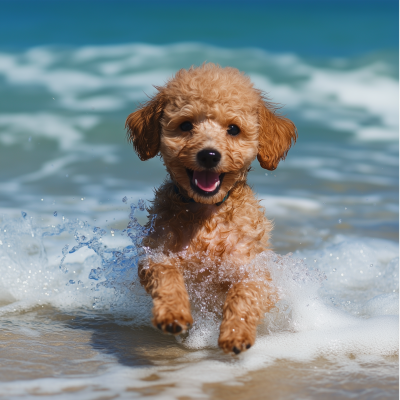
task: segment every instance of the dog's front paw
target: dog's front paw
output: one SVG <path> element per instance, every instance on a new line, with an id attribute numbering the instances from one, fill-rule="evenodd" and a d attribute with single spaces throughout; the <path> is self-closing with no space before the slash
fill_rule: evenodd
<path id="1" fill-rule="evenodd" d="M 191 315 L 189 305 L 179 306 L 178 305 L 172 306 L 168 304 L 164 304 L 161 302 L 157 302 L 159 303 L 154 304 L 153 313 L 154 316 L 153 321 L 153 325 L 165 333 L 168 333 L 176 335 L 178 334 L 185 333 L 191 326 L 193 322 L 193 319 Z"/>
<path id="2" fill-rule="evenodd" d="M 248 324 L 243 318 L 238 318 L 222 322 L 220 329 L 220 334 L 218 342 L 219 347 L 226 353 L 232 352 L 238 354 L 249 349 L 253 345 L 255 341 L 256 333 L 256 328 L 252 324 Z"/>

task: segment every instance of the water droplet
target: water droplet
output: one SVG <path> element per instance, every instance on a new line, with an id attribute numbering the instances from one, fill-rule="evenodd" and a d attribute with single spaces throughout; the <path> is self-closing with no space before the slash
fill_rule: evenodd
<path id="1" fill-rule="evenodd" d="M 75 281 L 73 280 L 69 280 L 69 284 L 75 284 Z"/>
<path id="2" fill-rule="evenodd" d="M 40 200 L 43 201 L 43 198 Z"/>
<path id="3" fill-rule="evenodd" d="M 27 215 L 27 213 L 23 211 L 22 210 L 21 214 L 24 219 Z"/>
<path id="4" fill-rule="evenodd" d="M 58 213 L 57 215 L 57 211 L 53 211 L 55 212 L 53 213 L 54 217 L 57 217 Z"/>
<path id="5" fill-rule="evenodd" d="M 330 256 L 332 256 L 332 253 L 330 253 Z"/>
<path id="6" fill-rule="evenodd" d="M 143 199 L 139 199 L 138 202 L 138 207 L 140 211 L 144 211 L 145 209 L 145 201 Z"/>
<path id="7" fill-rule="evenodd" d="M 341 218 L 340 220 L 339 218 L 338 223 L 341 224 L 342 222 Z"/>
<path id="8" fill-rule="evenodd" d="M 370 267 L 373 267 L 373 264 L 370 264 Z"/>
<path id="9" fill-rule="evenodd" d="M 265 173 L 266 176 L 268 176 L 268 173 Z"/>
<path id="10" fill-rule="evenodd" d="M 89 279 L 98 280 L 100 277 L 100 269 L 98 268 L 96 269 L 92 269 L 89 275 Z"/>
<path id="11" fill-rule="evenodd" d="M 67 254 L 69 246 L 70 245 L 65 245 L 62 250 L 62 254 L 64 255 Z"/>
<path id="12" fill-rule="evenodd" d="M 315 264 L 317 261 L 315 258 L 314 260 Z"/>
<path id="13" fill-rule="evenodd" d="M 125 195 L 122 199 L 122 202 L 126 203 L 127 202 L 127 198 Z"/>
<path id="14" fill-rule="evenodd" d="M 334 269 L 331 271 L 336 272 L 336 268 L 332 268 Z"/>
<path id="15" fill-rule="evenodd" d="M 83 199 L 85 198 L 81 198 L 81 201 L 85 200 Z"/>

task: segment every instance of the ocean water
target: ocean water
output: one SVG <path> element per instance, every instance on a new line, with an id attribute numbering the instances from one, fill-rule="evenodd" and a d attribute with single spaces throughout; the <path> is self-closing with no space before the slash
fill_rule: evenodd
<path id="1" fill-rule="evenodd" d="M 245 7 L 242 2 L 168 3 L 100 2 L 2 1 L 0 31 L 0 398 L 15 399 L 56 398 L 64 399 L 137 398 L 181 399 L 188 398 L 235 399 L 362 398 L 369 399 L 398 398 L 399 254 L 398 67 L 397 4 L 393 2 L 311 2 L 251 2 Z M 248 179 L 275 225 L 272 238 L 273 252 L 264 253 L 246 267 L 257 273 L 268 269 L 280 294 L 278 304 L 259 327 L 257 341 L 250 351 L 235 357 L 223 354 L 217 347 L 219 312 L 201 312 L 211 297 L 206 287 L 189 287 L 196 323 L 185 337 L 164 336 L 151 326 L 151 301 L 137 281 L 137 261 L 140 256 L 146 202 L 153 198 L 153 190 L 166 176 L 160 158 L 140 162 L 125 138 L 124 124 L 126 116 L 178 70 L 207 61 L 237 67 L 249 75 L 257 88 L 262 89 L 299 128 L 299 140 L 275 172 L 262 170 L 255 161 Z"/>

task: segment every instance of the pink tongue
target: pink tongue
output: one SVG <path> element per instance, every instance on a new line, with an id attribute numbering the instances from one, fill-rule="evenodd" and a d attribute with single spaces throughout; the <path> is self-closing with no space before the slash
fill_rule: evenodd
<path id="1" fill-rule="evenodd" d="M 206 171 L 194 171 L 193 176 L 193 183 L 200 188 L 201 189 L 205 191 L 210 192 L 216 189 L 216 183 L 219 182 L 219 174 L 214 172 Z M 196 179 L 197 181 L 197 185 L 196 184 Z"/>

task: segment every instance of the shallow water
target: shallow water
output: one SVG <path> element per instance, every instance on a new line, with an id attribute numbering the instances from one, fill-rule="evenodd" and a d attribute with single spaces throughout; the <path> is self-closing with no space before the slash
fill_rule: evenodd
<path id="1" fill-rule="evenodd" d="M 128 229 L 102 229 L 79 220 L 70 221 L 57 215 L 58 225 L 52 225 L 52 218 L 35 218 L 24 212 L 20 218 L 2 217 L 0 234 L 1 286 L 1 346 L 0 389 L 5 398 L 24 398 L 32 396 L 53 396 L 89 398 L 110 397 L 128 398 L 152 395 L 162 398 L 200 397 L 217 398 L 237 397 L 258 398 L 268 386 L 268 398 L 308 396 L 313 397 L 337 397 L 384 398 L 396 396 L 398 365 L 398 244 L 385 239 L 337 235 L 315 249 L 305 249 L 294 254 L 277 257 L 272 251 L 261 254 L 245 268 L 255 277 L 268 269 L 281 299 L 259 327 L 257 341 L 251 350 L 237 357 L 223 354 L 217 347 L 220 312 L 209 307 L 210 288 L 188 284 L 194 312 L 195 324 L 188 334 L 178 339 L 161 334 L 150 326 L 151 302 L 138 282 L 137 275 L 138 243 L 145 232 L 136 219 L 143 219 L 143 203 L 139 201 L 138 206 L 131 204 Z M 203 267 L 214 269 L 204 261 Z"/>
<path id="2" fill-rule="evenodd" d="M 293 27 L 270 46 L 264 39 L 253 43 L 239 34 L 200 43 L 194 28 L 187 38 L 196 42 L 177 43 L 173 32 L 158 42 L 144 35 L 143 39 L 154 44 L 138 44 L 138 38 L 109 40 L 107 47 L 83 38 L 83 18 L 69 43 L 64 40 L 60 30 L 45 42 L 52 46 L 36 46 L 38 36 L 14 35 L 10 46 L 0 45 L 0 213 L 0 398 L 15 399 L 49 398 L 84 399 L 150 397 L 164 399 L 354 398 L 377 399 L 398 398 L 398 292 L 399 288 L 398 211 L 398 46 L 384 45 L 386 10 L 368 1 L 362 12 L 375 16 L 375 33 L 363 42 L 361 21 L 353 34 L 354 19 L 350 13 L 352 25 L 342 27 L 351 43 L 358 43 L 358 51 L 353 52 L 334 36 L 320 38 L 328 47 L 316 58 L 309 37 L 315 31 Z M 264 171 L 255 163 L 248 179 L 275 225 L 272 240 L 274 253 L 261 254 L 249 267 L 256 275 L 269 270 L 281 299 L 259 328 L 256 344 L 247 352 L 236 357 L 223 354 L 217 347 L 219 308 L 210 309 L 211 289 L 205 284 L 199 288 L 189 285 L 196 323 L 186 336 L 179 338 L 163 335 L 150 326 L 151 301 L 137 282 L 137 263 L 146 215 L 142 206 L 153 197 L 153 190 L 166 176 L 160 159 L 140 162 L 125 139 L 124 120 L 135 107 L 177 70 L 207 60 L 245 70 L 257 87 L 268 92 L 271 100 L 284 105 L 283 112 L 294 121 L 299 131 L 299 140 L 275 172 Z M 296 53 L 290 50 L 294 35 L 300 44 Z M 212 275 L 214 266 L 204 261 Z M 83 1 L 82 12 L 91 4 Z M 42 17 L 51 15 L 51 6 Z"/>

